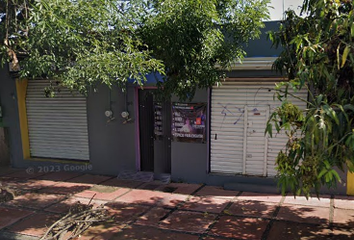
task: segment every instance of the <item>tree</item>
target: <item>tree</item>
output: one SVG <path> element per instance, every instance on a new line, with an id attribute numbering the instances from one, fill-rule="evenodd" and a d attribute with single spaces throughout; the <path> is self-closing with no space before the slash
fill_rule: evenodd
<path id="1" fill-rule="evenodd" d="M 260 34 L 260 28 L 264 26 L 262 20 L 268 19 L 267 0 L 239 1 L 231 0 L 154 0 L 149 7 L 151 11 L 145 17 L 139 33 L 147 44 L 153 51 L 154 57 L 164 63 L 165 77 L 158 85 L 168 97 L 173 93 L 183 99 L 192 98 L 197 88 L 206 88 L 214 85 L 224 78 L 225 71 L 233 61 L 241 61 L 245 55 L 242 45 L 252 39 L 258 38 Z M 217 64 L 220 68 L 216 69 Z"/>
<path id="2" fill-rule="evenodd" d="M 275 69 L 287 73 L 289 81 L 277 85 L 277 95 L 282 104 L 272 115 L 268 123 L 267 132 L 272 134 L 272 124 L 274 124 L 278 132 L 282 130 L 286 132 L 289 138 L 285 149 L 280 152 L 276 160 L 279 177 L 279 182 L 284 193 L 289 187 L 295 195 L 303 193 L 308 197 L 312 191 L 318 193 L 322 184 L 332 188 L 341 180 L 337 171 L 342 171 L 347 167 L 350 171 L 354 171 L 354 36 L 354 5 L 352 1 L 346 0 L 305 0 L 301 10 L 302 16 L 298 16 L 292 11 L 288 11 L 278 31 L 269 35 L 275 46 L 283 46 L 283 51 L 274 64 Z M 304 100 L 309 108 L 303 111 L 289 101 L 289 96 L 293 95 L 293 89 L 296 91 L 305 87 L 309 92 L 309 98 Z"/>
<path id="3" fill-rule="evenodd" d="M 134 79 L 142 87 L 147 73 L 159 73 L 166 76 L 158 84 L 167 97 L 174 93 L 183 98 L 192 97 L 197 88 L 209 87 L 220 81 L 223 71 L 235 60 L 241 60 L 245 54 L 241 47 L 249 40 L 259 36 L 263 20 L 267 18 L 267 0 L 203 0 L 132 0 L 128 1 L 108 0 L 1 0 L 0 5 L 0 41 L 5 44 L 0 49 L 0 58 L 2 62 L 11 61 L 16 65 L 21 57 L 20 78 L 43 77 L 59 80 L 63 85 L 86 93 L 88 87 L 100 83 L 110 85 L 115 84 L 124 87 L 128 79 Z M 220 66 L 218 71 L 216 65 Z"/>
<path id="4" fill-rule="evenodd" d="M 4 44 L 1 49 L 1 62 L 10 61 L 16 64 L 21 56 L 20 73 L 20 78 L 41 77 L 57 80 L 63 85 L 81 92 L 85 93 L 88 87 L 101 82 L 109 86 L 116 83 L 123 88 L 128 79 L 135 79 L 140 86 L 145 79 L 145 75 L 153 71 L 163 72 L 162 63 L 151 56 L 151 52 L 148 48 L 135 33 L 136 26 L 140 20 L 138 14 L 142 12 L 134 1 L 130 1 L 130 4 L 121 1 L 109 0 L 58 0 L 54 1 L 48 0 L 7 0 L 1 2 L 0 9 L 3 13 L 0 25 L 0 39 Z"/>

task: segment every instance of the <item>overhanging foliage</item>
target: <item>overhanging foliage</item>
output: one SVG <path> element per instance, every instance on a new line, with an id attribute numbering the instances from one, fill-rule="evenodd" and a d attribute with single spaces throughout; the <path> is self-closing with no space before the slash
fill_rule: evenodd
<path id="1" fill-rule="evenodd" d="M 222 78 L 223 72 L 233 61 L 242 59 L 245 54 L 241 46 L 249 40 L 258 37 L 264 20 L 268 15 L 267 6 L 268 0 L 150 0 L 133 0 L 127 1 L 105 0 L 0 0 L 0 39 L 1 43 L 0 58 L 2 63 L 10 61 L 16 65 L 21 55 L 20 78 L 41 77 L 53 79 L 68 87 L 85 93 L 89 87 L 101 83 L 108 85 L 117 84 L 123 88 L 128 79 L 135 79 L 138 85 L 143 86 L 146 74 L 157 72 L 165 76 L 164 81 L 158 83 L 166 97 L 176 94 L 182 98 L 191 98 L 197 88 L 205 88 L 213 85 Z M 215 70 L 215 64 L 220 64 L 221 71 Z"/>
<path id="2" fill-rule="evenodd" d="M 156 71 L 163 73 L 162 63 L 151 56 L 151 52 L 147 45 L 143 43 L 135 33 L 136 27 L 140 20 L 138 15 L 141 1 L 133 1 L 129 4 L 120 1 L 108 0 L 59 0 L 53 1 L 47 0 L 22 1 L 18 0 L 7 0 L 2 2 L 1 9 L 6 10 L 1 25 L 1 32 L 7 34 L 1 35 L 1 40 L 5 43 L 2 49 L 2 62 L 9 61 L 15 62 L 18 54 L 22 54 L 20 78 L 43 77 L 56 80 L 68 87 L 85 93 L 88 87 L 100 83 L 110 86 L 114 84 L 124 87 L 128 79 L 135 79 L 139 85 L 142 85 L 146 74 Z M 20 13 L 10 16 L 11 12 Z"/>
<path id="3" fill-rule="evenodd" d="M 278 98 L 282 101 L 282 105 L 272 116 L 269 122 L 275 124 L 278 131 L 285 130 L 289 136 L 289 140 L 284 150 L 279 153 L 277 161 L 280 184 L 284 193 L 289 186 L 294 194 L 304 194 L 309 195 L 311 191 L 318 192 L 322 184 L 333 188 L 341 179 L 336 171 L 348 169 L 354 171 L 354 33 L 354 6 L 352 1 L 342 0 L 305 0 L 302 9 L 303 16 L 297 16 L 293 11 L 289 11 L 278 32 L 271 33 L 270 37 L 276 47 L 281 45 L 284 49 L 274 66 L 278 71 L 286 72 L 290 81 L 281 83 L 277 89 L 285 86 L 287 90 L 278 92 Z M 303 113 L 287 99 L 294 90 L 305 88 L 309 90 L 309 99 L 302 99 L 307 102 L 308 109 Z M 271 126 L 269 125 L 266 130 L 270 133 Z"/>
<path id="4" fill-rule="evenodd" d="M 220 0 L 154 0 L 151 5 L 151 13 L 144 18 L 143 26 L 139 32 L 146 43 L 153 51 L 153 55 L 164 63 L 166 75 L 163 82 L 160 82 L 159 87 L 164 89 L 164 93 L 168 96 L 173 92 L 181 98 L 192 98 L 197 88 L 208 88 L 223 79 L 225 70 L 234 62 L 242 60 L 245 55 L 242 45 L 252 39 L 258 38 L 260 34 L 260 28 L 264 26 L 262 21 L 268 18 L 267 1 L 261 0 L 248 1 Z M 215 69 L 216 64 L 220 65 L 222 69 Z"/>

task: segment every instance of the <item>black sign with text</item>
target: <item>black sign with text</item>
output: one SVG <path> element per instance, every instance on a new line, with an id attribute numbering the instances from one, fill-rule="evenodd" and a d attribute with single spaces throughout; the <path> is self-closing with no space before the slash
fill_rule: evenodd
<path id="1" fill-rule="evenodd" d="M 172 136 L 175 141 L 186 142 L 197 142 L 204 143 L 206 140 L 206 131 L 205 127 L 206 119 L 206 103 L 172 103 Z"/>

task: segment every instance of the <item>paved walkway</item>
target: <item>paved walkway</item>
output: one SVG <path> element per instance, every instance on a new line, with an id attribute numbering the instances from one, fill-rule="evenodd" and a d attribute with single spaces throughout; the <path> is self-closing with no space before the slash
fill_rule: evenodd
<path id="1" fill-rule="evenodd" d="M 227 191 L 217 187 L 193 184 L 173 183 L 166 185 L 153 182 L 149 183 L 125 181 L 109 176 L 92 175 L 68 172 L 41 174 L 39 173 L 29 174 L 21 170 L 0 171 L 0 181 L 6 186 L 13 190 L 17 195 L 14 200 L 0 204 L 0 240 L 19 239 L 29 240 L 38 239 L 50 225 L 67 212 L 71 205 L 77 201 L 87 203 L 96 193 L 93 204 L 105 204 L 109 212 L 116 217 L 114 221 L 89 228 L 79 239 L 95 239 L 99 240 L 122 239 L 148 239 L 165 240 L 180 239 L 184 240 L 261 239 L 265 240 L 322 239 L 354 239 L 354 198 L 342 196 L 322 196 L 319 201 L 317 198 L 307 200 L 301 196 L 295 199 L 291 196 L 245 192 Z"/>

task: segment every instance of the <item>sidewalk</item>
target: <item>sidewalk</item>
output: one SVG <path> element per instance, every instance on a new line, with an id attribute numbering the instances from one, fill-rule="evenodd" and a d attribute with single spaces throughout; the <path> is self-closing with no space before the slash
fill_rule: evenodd
<path id="1" fill-rule="evenodd" d="M 89 228 L 79 239 L 95 239 L 99 240 L 122 239 L 148 239 L 165 240 L 180 239 L 184 240 L 261 239 L 265 240 L 322 239 L 345 240 L 354 239 L 354 198 L 343 196 L 321 196 L 320 201 L 316 198 L 307 200 L 303 197 L 284 196 L 246 192 L 226 191 L 219 187 L 207 186 L 194 184 L 174 183 L 166 185 L 153 182 L 149 183 L 127 181 L 119 180 L 114 177 L 68 172 L 41 174 L 37 173 L 29 174 L 22 170 L 0 171 L 0 182 L 14 191 L 16 195 L 15 199 L 5 203 L 0 203 L 0 239 L 19 239 L 30 240 L 39 239 L 49 226 L 67 212 L 71 205 L 77 201 L 87 204 L 92 197 L 96 193 L 93 203 L 97 205 L 105 204 L 110 214 L 115 216 L 114 222 L 106 223 Z"/>

